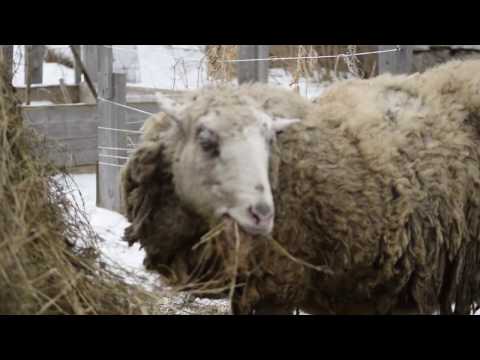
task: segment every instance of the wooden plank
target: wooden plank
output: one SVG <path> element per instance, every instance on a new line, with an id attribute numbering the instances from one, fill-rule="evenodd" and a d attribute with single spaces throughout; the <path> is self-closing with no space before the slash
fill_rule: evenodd
<path id="1" fill-rule="evenodd" d="M 0 60 L 8 73 L 6 75 L 8 80 L 11 84 L 13 73 L 13 55 L 14 45 L 0 45 Z"/>
<path id="2" fill-rule="evenodd" d="M 395 52 L 383 53 L 378 55 L 378 66 L 379 74 L 387 73 L 396 74 L 407 74 L 411 73 L 413 65 L 413 46 L 409 45 L 400 45 L 400 52 Z M 395 49 L 397 45 L 378 45 L 378 51 Z"/>
<path id="3" fill-rule="evenodd" d="M 238 63 L 238 79 L 239 83 L 256 82 L 267 82 L 268 80 L 269 61 L 247 61 Z M 270 45 L 239 45 L 239 59 L 250 59 L 267 58 L 269 54 Z"/>
<path id="4" fill-rule="evenodd" d="M 81 58 L 81 45 L 71 45 L 75 51 L 74 55 L 74 75 L 75 73 L 74 83 L 77 85 L 81 83 L 82 79 L 82 71 L 81 62 L 79 61 Z M 76 55 L 75 57 L 75 53 L 78 54 L 78 58 Z"/>
<path id="5" fill-rule="evenodd" d="M 119 212 L 121 211 L 120 192 L 119 190 L 121 166 L 125 161 L 124 159 L 111 158 L 106 160 L 99 159 L 97 178 L 97 206 Z M 113 53 L 111 48 L 102 46 L 99 49 L 100 58 L 98 78 L 98 90 L 99 96 L 105 99 L 122 104 L 126 104 L 126 74 L 113 74 Z M 99 125 L 100 127 L 112 129 L 125 129 L 125 109 L 119 107 L 104 101 L 97 101 Z M 126 147 L 127 141 L 126 134 L 113 130 L 98 129 L 98 146 L 119 148 Z M 107 163 L 111 165 L 102 164 Z"/>
<path id="6" fill-rule="evenodd" d="M 99 157 L 98 177 L 100 182 L 98 183 L 99 193 L 97 199 L 97 206 L 119 212 L 121 211 L 120 192 L 119 190 L 121 166 L 125 163 L 125 159 L 121 159 L 113 158 L 103 159 Z M 100 101 L 97 106 L 102 109 L 101 111 L 100 126 L 115 129 L 125 129 L 125 110 L 117 106 Z M 118 148 L 125 148 L 127 144 L 127 134 L 116 131 L 103 130 L 99 129 L 98 136 L 98 146 Z M 111 100 L 122 104 L 126 104 L 126 74 L 112 74 Z M 104 165 L 101 163 L 107 163 L 112 165 Z"/>

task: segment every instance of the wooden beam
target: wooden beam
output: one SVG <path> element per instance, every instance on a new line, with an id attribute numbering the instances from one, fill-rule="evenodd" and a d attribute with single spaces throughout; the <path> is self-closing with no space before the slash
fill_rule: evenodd
<path id="1" fill-rule="evenodd" d="M 400 45 L 400 52 L 394 52 L 382 53 L 378 55 L 378 66 L 379 74 L 387 73 L 396 74 L 407 74 L 411 73 L 413 66 L 413 46 L 409 45 Z M 397 45 L 378 45 L 378 51 L 395 49 Z"/>

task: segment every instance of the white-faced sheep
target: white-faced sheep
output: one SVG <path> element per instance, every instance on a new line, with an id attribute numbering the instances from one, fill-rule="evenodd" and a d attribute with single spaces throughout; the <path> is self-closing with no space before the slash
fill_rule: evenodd
<path id="1" fill-rule="evenodd" d="M 296 306 L 310 313 L 385 313 L 405 311 L 420 313 L 443 312 L 468 313 L 479 302 L 480 294 L 480 118 L 480 61 L 450 62 L 421 74 L 410 76 L 385 75 L 369 80 L 352 80 L 336 84 L 312 105 L 305 102 L 306 114 L 287 114 L 303 121 L 297 123 L 276 119 L 248 94 L 248 88 L 199 91 L 194 101 L 179 109 L 172 107 L 147 124 L 145 140 L 129 162 L 123 177 L 128 219 L 133 223 L 125 235 L 130 242 L 139 241 L 147 250 L 147 265 L 162 272 L 182 257 L 188 272 L 190 249 L 213 222 L 226 215 L 234 219 L 247 234 L 261 234 L 250 238 L 250 258 L 236 274 L 244 286 L 235 289 L 232 304 L 235 313 L 290 313 Z M 269 145 L 275 138 L 273 129 L 291 125 Z M 285 253 L 271 250 L 279 243 Z M 261 237 L 271 232 L 272 238 L 266 240 Z M 272 232 L 273 203 L 275 214 Z"/>

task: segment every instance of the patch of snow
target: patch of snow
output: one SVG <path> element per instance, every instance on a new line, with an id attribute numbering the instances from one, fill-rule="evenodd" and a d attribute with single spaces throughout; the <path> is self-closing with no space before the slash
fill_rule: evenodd
<path id="1" fill-rule="evenodd" d="M 140 65 L 141 86 L 165 89 L 174 89 L 178 90 L 193 89 L 203 86 L 207 83 L 207 65 L 204 50 L 204 46 L 172 45 L 138 45 L 137 47 Z"/>
<path id="2" fill-rule="evenodd" d="M 139 277 L 149 280 L 150 285 L 157 281 L 158 277 L 146 271 L 143 265 L 143 260 L 145 255 L 144 251 L 140 249 L 138 243 L 131 247 L 123 239 L 123 233 L 125 229 L 129 224 L 125 217 L 115 212 L 96 207 L 96 174 L 78 174 L 72 176 L 73 183 L 66 184 L 70 190 L 69 194 L 76 202 L 83 207 L 94 230 L 100 238 L 100 249 L 103 262 L 113 265 L 119 265 L 128 272 L 134 274 Z"/>
<path id="3" fill-rule="evenodd" d="M 137 244 L 131 247 L 123 240 L 123 231 L 129 224 L 126 218 L 119 214 L 96 206 L 96 174 L 75 174 L 63 185 L 67 187 L 69 196 L 77 202 L 87 214 L 93 229 L 100 238 L 99 247 L 101 259 L 113 271 L 130 283 L 142 286 L 151 291 L 157 291 L 160 296 L 159 305 L 164 309 L 165 313 L 182 315 L 199 314 L 226 314 L 230 311 L 228 301 L 224 300 L 192 299 L 184 294 L 171 294 L 167 288 L 163 287 L 159 276 L 146 270 L 143 265 L 145 253 Z M 128 272 L 119 271 L 120 267 Z"/>
<path id="4" fill-rule="evenodd" d="M 31 101 L 30 104 L 30 106 L 35 106 L 50 105 L 54 105 L 54 103 L 50 101 Z"/>

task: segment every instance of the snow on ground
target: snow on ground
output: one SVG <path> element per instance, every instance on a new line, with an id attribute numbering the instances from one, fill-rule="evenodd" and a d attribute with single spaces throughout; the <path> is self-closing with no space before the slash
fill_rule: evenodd
<path id="1" fill-rule="evenodd" d="M 158 280 L 156 276 L 146 271 L 143 266 L 144 251 L 139 249 L 139 245 L 135 245 L 129 248 L 127 243 L 122 240 L 124 230 L 129 224 L 127 220 L 121 215 L 115 212 L 96 207 L 96 174 L 74 174 L 68 182 L 68 186 L 71 190 L 69 194 L 85 211 L 93 228 L 100 239 L 100 248 L 104 259 L 106 263 L 114 264 L 119 264 L 126 270 L 137 276 L 147 279 L 149 283 L 143 285 L 151 285 Z"/>
<path id="2" fill-rule="evenodd" d="M 331 82 L 325 81 L 318 81 L 313 78 L 309 79 L 301 77 L 298 82 L 299 92 L 301 95 L 311 99 L 315 98 L 321 95 L 331 84 Z M 286 88 L 291 88 L 290 84 L 292 83 L 293 79 L 293 75 L 284 69 L 280 68 L 274 68 L 269 70 L 269 78 L 268 83 L 274 85 L 280 86 Z M 316 78 L 320 78 L 319 74 Z"/>
<path id="3" fill-rule="evenodd" d="M 115 212 L 96 207 L 96 174 L 75 174 L 63 184 L 68 188 L 68 193 L 86 213 L 95 232 L 100 238 L 99 245 L 102 261 L 111 267 L 110 270 L 123 277 L 127 282 L 142 286 L 151 291 L 165 292 L 164 301 L 168 303 L 168 313 L 173 314 L 227 314 L 229 310 L 228 302 L 224 300 L 194 299 L 189 299 L 185 295 L 169 293 L 167 289 L 162 286 L 159 276 L 146 270 L 143 265 L 144 251 L 136 244 L 131 247 L 122 239 L 124 230 L 129 224 L 125 217 Z M 118 271 L 122 269 L 127 271 Z"/>

